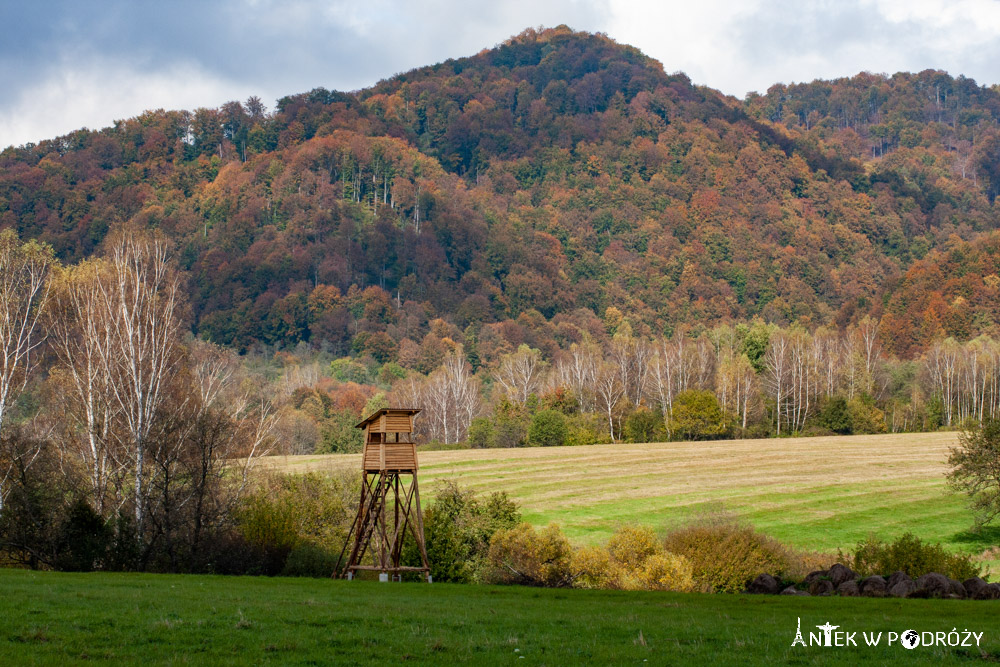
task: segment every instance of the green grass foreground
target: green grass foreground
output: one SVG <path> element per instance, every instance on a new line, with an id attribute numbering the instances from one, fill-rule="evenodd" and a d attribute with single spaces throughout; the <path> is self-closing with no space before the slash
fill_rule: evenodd
<path id="1" fill-rule="evenodd" d="M 144 574 L 77 574 L 0 570 L 0 664 L 130 663 L 135 664 L 386 664 L 405 661 L 420 664 L 482 663 L 535 665 L 602 664 L 867 663 L 871 664 L 965 662 L 971 659 L 1000 660 L 1000 603 L 972 601 L 770 597 L 571 590 L 336 581 L 328 580 Z M 860 632 L 949 631 L 954 628 L 985 633 L 980 648 L 904 648 L 898 645 L 865 646 Z M 857 634 L 858 647 L 790 647 L 799 616 L 805 633 L 826 621 Z"/>

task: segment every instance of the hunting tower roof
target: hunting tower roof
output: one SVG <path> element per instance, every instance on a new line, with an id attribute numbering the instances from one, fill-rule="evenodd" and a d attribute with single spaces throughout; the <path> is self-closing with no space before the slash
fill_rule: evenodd
<path id="1" fill-rule="evenodd" d="M 380 420 L 384 417 L 402 416 L 411 417 L 421 411 L 421 409 L 411 408 L 385 408 L 376 411 L 354 427 L 360 429 L 364 429 L 369 424 Z"/>

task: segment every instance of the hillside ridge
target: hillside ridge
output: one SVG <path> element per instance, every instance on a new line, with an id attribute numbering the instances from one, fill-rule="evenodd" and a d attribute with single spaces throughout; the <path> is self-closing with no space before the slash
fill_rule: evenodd
<path id="1" fill-rule="evenodd" d="M 758 317 L 781 324 L 843 326 L 906 300 L 928 256 L 943 249 L 991 247 L 998 221 L 994 201 L 1000 179 L 1000 93 L 935 71 L 780 85 L 741 101 L 693 84 L 630 46 L 562 27 L 523 32 L 495 48 L 401 74 L 352 94 L 319 89 L 282 98 L 270 114 L 257 98 L 193 112 L 153 110 L 100 131 L 82 131 L 0 153 L 0 225 L 50 243 L 65 262 L 92 254 L 112 226 L 128 223 L 161 229 L 174 240 L 178 259 L 191 278 L 192 329 L 209 339 L 243 349 L 256 344 L 323 344 L 340 353 L 376 353 L 394 357 L 423 339 L 439 319 L 452 338 L 477 337 L 485 324 L 509 344 L 561 345 L 603 333 L 609 307 L 625 314 L 638 334 L 653 335 Z M 951 293 L 929 304 L 934 326 L 922 324 L 923 312 L 894 317 L 883 331 L 893 352 L 917 355 L 935 336 L 967 337 L 996 330 L 994 316 L 965 317 Z M 980 267 L 959 266 L 966 292 L 997 271 L 988 262 Z"/>

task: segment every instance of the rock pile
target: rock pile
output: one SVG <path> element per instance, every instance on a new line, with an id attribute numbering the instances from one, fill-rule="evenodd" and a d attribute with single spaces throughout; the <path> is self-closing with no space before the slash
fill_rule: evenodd
<path id="1" fill-rule="evenodd" d="M 961 582 L 938 573 L 927 573 L 914 580 L 904 572 L 898 570 L 887 578 L 877 575 L 862 578 L 845 566 L 838 563 L 829 569 L 810 572 L 799 585 L 765 573 L 748 583 L 746 592 L 754 594 L 813 596 L 828 596 L 832 595 L 874 597 L 971 599 L 982 600 L 1000 600 L 1000 584 L 986 582 L 977 576 Z"/>

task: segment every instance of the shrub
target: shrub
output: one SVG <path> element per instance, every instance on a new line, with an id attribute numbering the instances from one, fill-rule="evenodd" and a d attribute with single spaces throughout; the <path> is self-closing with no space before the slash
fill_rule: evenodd
<path id="1" fill-rule="evenodd" d="M 827 437 L 836 436 L 837 434 L 825 427 L 814 425 L 807 425 L 797 434 L 801 437 Z"/>
<path id="2" fill-rule="evenodd" d="M 484 566 L 492 537 L 498 530 L 512 528 L 518 525 L 521 519 L 517 506 L 502 492 L 495 492 L 481 499 L 473 491 L 464 491 L 452 482 L 443 482 L 438 489 L 436 498 L 424 513 L 425 540 L 431 573 L 435 581 L 448 582 L 468 582 L 482 579 Z M 416 543 L 410 538 L 404 545 L 402 562 L 407 565 L 419 565 L 420 559 Z"/>
<path id="3" fill-rule="evenodd" d="M 848 404 L 845 398 L 838 396 L 824 401 L 816 418 L 817 425 L 838 434 L 850 434 L 852 430 L 851 416 L 848 408 Z"/>
<path id="4" fill-rule="evenodd" d="M 746 429 L 742 429 L 741 437 L 745 439 L 762 439 L 772 437 L 774 434 L 774 430 L 771 424 L 760 422 L 750 424 Z"/>
<path id="5" fill-rule="evenodd" d="M 494 426 L 492 420 L 486 417 L 478 417 L 471 421 L 468 431 L 468 440 L 470 447 L 475 449 L 486 448 L 490 448 L 495 446 L 495 435 Z"/>
<path id="6" fill-rule="evenodd" d="M 606 548 L 588 546 L 577 549 L 573 556 L 571 569 L 575 577 L 574 584 L 580 587 L 590 588 L 629 590 L 664 590 L 687 591 L 693 588 L 692 569 L 690 563 L 683 557 L 666 552 L 650 528 L 635 526 L 625 526 L 618 529 L 610 539 Z"/>
<path id="7" fill-rule="evenodd" d="M 885 416 L 883 412 L 874 405 L 874 401 L 870 397 L 862 396 L 848 402 L 848 410 L 850 417 L 852 434 L 867 434 L 884 433 L 886 429 Z"/>
<path id="8" fill-rule="evenodd" d="M 282 571 L 289 554 L 299 541 L 299 527 L 293 506 L 289 503 L 280 501 L 276 502 L 262 495 L 255 495 L 247 498 L 236 514 L 239 534 L 251 548 L 262 555 L 262 574 L 275 575 Z M 254 574 L 258 572 L 248 572 L 245 574 Z"/>
<path id="9" fill-rule="evenodd" d="M 513 584 L 552 587 L 570 586 L 573 580 L 570 567 L 572 553 L 569 543 L 557 525 L 552 524 L 538 532 L 530 524 L 522 523 L 515 527 L 497 531 L 491 539 L 488 555 L 487 583 Z"/>
<path id="10" fill-rule="evenodd" d="M 209 571 L 215 574 L 230 575 L 258 575 L 266 573 L 269 567 L 276 573 L 284 567 L 287 556 L 278 563 L 268 560 L 268 555 L 255 545 L 248 543 L 236 530 L 215 536 L 211 542 L 213 550 Z"/>
<path id="11" fill-rule="evenodd" d="M 424 534 L 430 572 L 434 581 L 464 583 L 471 580 L 472 568 L 469 559 L 469 550 L 456 529 L 454 521 L 445 512 L 439 511 L 436 506 L 431 506 L 424 514 Z M 408 563 L 415 565 L 420 562 L 418 550 L 415 542 L 411 538 L 407 545 L 408 549 L 404 557 Z"/>
<path id="12" fill-rule="evenodd" d="M 65 473 L 61 470 L 63 463 L 56 449 L 50 441 L 39 439 L 15 426 L 0 437 L 0 482 L 7 497 L 0 507 L 0 551 L 5 561 L 13 561 L 35 569 L 43 566 L 74 569 L 89 569 L 80 560 L 86 560 L 85 552 L 91 552 L 90 505 L 76 503 L 66 506 L 74 497 L 74 482 L 64 473 L 72 474 L 73 468 L 67 465 Z"/>
<path id="13" fill-rule="evenodd" d="M 139 538 L 133 514 L 119 510 L 109 522 L 109 527 L 113 527 L 111 543 L 102 569 L 110 571 L 125 571 L 137 569 L 140 563 L 141 553 Z M 213 546 L 211 538 L 218 536 L 209 531 L 209 539 L 205 539 L 208 546 Z M 221 545 L 220 550 L 225 547 Z"/>
<path id="14" fill-rule="evenodd" d="M 478 531 L 477 535 L 481 551 L 485 552 L 492 535 L 498 530 L 504 528 L 511 528 L 521 523 L 521 513 L 516 503 L 509 499 L 505 491 L 491 493 L 483 500 L 479 501 L 479 508 L 473 510 L 473 515 L 478 518 L 477 525 Z"/>
<path id="15" fill-rule="evenodd" d="M 609 540 L 607 547 L 610 557 L 618 564 L 630 570 L 636 570 L 642 567 L 648 558 L 663 551 L 663 547 L 659 542 L 651 529 L 640 526 L 623 526 L 618 529 Z"/>
<path id="16" fill-rule="evenodd" d="M 567 437 L 565 443 L 568 446 L 590 445 L 608 441 L 604 424 L 600 417 L 594 414 L 580 413 L 567 417 Z"/>
<path id="17" fill-rule="evenodd" d="M 728 433 L 728 420 L 719 405 L 714 393 L 707 390 L 687 390 L 678 394 L 674 401 L 669 420 L 669 427 L 674 438 L 688 440 L 702 440 L 722 438 Z"/>
<path id="18" fill-rule="evenodd" d="M 307 540 L 300 543 L 293 547 L 288 554 L 281 572 L 282 576 L 318 577 L 330 577 L 338 568 L 339 550 Z"/>
<path id="19" fill-rule="evenodd" d="M 671 532 L 664 541 L 667 551 L 685 557 L 690 564 L 695 588 L 709 592 L 725 592 L 736 593 L 745 590 L 747 583 L 762 572 L 780 576 L 789 570 L 792 565 L 792 557 L 780 543 L 756 531 L 751 527 L 723 517 L 703 519 Z"/>
<path id="20" fill-rule="evenodd" d="M 624 425 L 625 439 L 629 442 L 637 443 L 658 442 L 666 439 L 665 425 L 661 414 L 645 408 L 639 408 L 630 414 L 626 419 Z"/>
<path id="21" fill-rule="evenodd" d="M 948 553 L 940 544 L 927 543 L 908 532 L 888 543 L 873 536 L 859 542 L 852 556 L 845 557 L 841 553 L 841 558 L 849 563 L 851 568 L 864 576 L 875 574 L 887 575 L 900 570 L 915 578 L 931 572 L 936 572 L 955 579 L 961 580 L 981 575 L 981 566 L 973 561 L 973 555 Z"/>
<path id="22" fill-rule="evenodd" d="M 581 588 L 602 589 L 621 589 L 620 580 L 621 572 L 619 567 L 613 562 L 607 549 L 602 547 L 594 546 L 584 546 L 574 551 L 571 561 L 571 571 L 575 574 L 574 585 Z"/>
<path id="23" fill-rule="evenodd" d="M 560 446 L 564 444 L 568 435 L 566 420 L 562 413 L 554 410 L 543 410 L 536 413 L 532 419 L 528 434 L 529 443 L 534 446 Z"/>
<path id="24" fill-rule="evenodd" d="M 989 524 L 1000 515 L 1000 420 L 987 419 L 980 425 L 969 425 L 962 430 L 959 436 L 959 446 L 951 448 L 948 461 L 951 469 L 947 475 L 948 481 L 952 488 L 967 495 L 978 526 Z"/>
<path id="25" fill-rule="evenodd" d="M 525 421 L 520 417 L 513 415 L 500 415 L 498 414 L 495 419 L 493 447 L 505 448 L 520 447 L 525 445 L 528 434 L 528 428 Z"/>
<path id="26" fill-rule="evenodd" d="M 85 499 L 79 497 L 70 505 L 57 536 L 57 554 L 53 565 L 56 569 L 68 571 L 91 571 L 102 566 L 112 542 L 113 533 L 102 517 L 98 515 Z"/>
<path id="27" fill-rule="evenodd" d="M 451 443 L 446 443 L 439 440 L 432 440 L 420 446 L 420 451 L 446 451 L 470 449 L 470 444 L 466 441 Z"/>
<path id="28" fill-rule="evenodd" d="M 814 552 L 789 550 L 789 567 L 781 573 L 785 579 L 796 581 L 804 580 L 809 573 L 821 570 L 827 570 L 834 563 L 848 564 L 835 553 Z"/>
<path id="29" fill-rule="evenodd" d="M 283 572 L 292 553 L 307 543 L 318 549 L 339 555 L 354 517 L 353 507 L 357 491 L 357 480 L 354 475 L 346 474 L 335 476 L 312 474 L 274 476 L 266 479 L 252 492 L 246 496 L 236 515 L 236 528 L 239 539 L 253 550 L 261 554 L 262 562 L 259 573 L 274 575 Z M 306 551 L 298 556 L 300 568 L 306 559 L 317 563 L 318 553 Z M 329 576 L 334 572 L 332 568 L 321 576 Z"/>
<path id="30" fill-rule="evenodd" d="M 638 573 L 638 579 L 643 589 L 686 592 L 694 589 L 693 569 L 689 561 L 682 556 L 666 552 L 654 554 L 647 558 Z"/>

